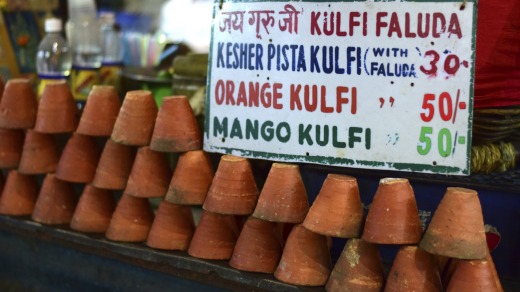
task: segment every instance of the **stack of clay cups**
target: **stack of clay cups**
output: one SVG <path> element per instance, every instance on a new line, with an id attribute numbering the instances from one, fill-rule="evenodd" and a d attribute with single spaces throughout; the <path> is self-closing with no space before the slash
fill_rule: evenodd
<path id="1" fill-rule="evenodd" d="M 477 192 L 468 188 L 448 187 L 427 228 L 419 244 L 420 248 L 440 258 L 447 259 L 443 274 L 443 284 L 446 291 L 503 291 L 486 240 L 483 216 L 481 207 Z"/>
<path id="2" fill-rule="evenodd" d="M 384 178 L 380 181 L 369 210 L 361 239 L 369 244 L 393 245 L 399 248 L 386 281 L 385 291 L 442 291 L 442 286 L 435 258 L 417 247 L 423 233 L 413 189 L 408 180 L 403 178 Z"/>
<path id="3" fill-rule="evenodd" d="M 34 209 L 38 192 L 38 184 L 34 173 L 20 171 L 20 165 L 22 161 L 24 144 L 26 134 L 32 136 L 37 110 L 37 100 L 30 81 L 25 79 L 10 79 L 5 85 L 1 79 L 0 82 L 0 169 L 7 171 L 7 176 L 0 195 L 0 214 L 8 215 L 21 216 L 31 215 Z M 29 162 L 24 157 L 24 166 Z M 34 164 L 38 164 L 33 159 Z"/>
<path id="4" fill-rule="evenodd" d="M 188 250 L 195 228 L 191 206 L 201 205 L 204 199 L 213 175 L 213 170 L 207 154 L 201 150 L 202 146 L 202 136 L 194 114 L 186 96 L 169 96 L 163 98 L 161 106 L 156 117 L 148 151 L 163 156 L 163 170 L 164 176 L 156 179 L 161 181 L 160 188 L 156 190 L 162 199 L 160 203 L 146 240 L 146 245 L 154 249 L 169 250 Z M 166 159 L 167 155 L 178 158 L 174 173 L 172 174 Z"/>
<path id="5" fill-rule="evenodd" d="M 221 157 L 215 174 L 210 183 L 208 191 L 203 203 L 203 209 L 201 217 L 194 234 L 187 253 L 198 258 L 216 260 L 230 260 L 241 228 L 243 217 L 250 215 L 253 211 L 258 199 L 258 190 L 254 178 L 250 162 L 244 158 L 229 155 L 225 155 Z"/>
<path id="6" fill-rule="evenodd" d="M 154 215 L 149 199 L 163 196 L 163 186 L 165 177 L 169 176 L 169 167 L 165 157 L 159 153 L 150 150 L 149 146 L 158 110 L 153 96 L 150 91 L 144 90 L 127 91 L 117 116 L 109 139 L 105 145 L 92 183 L 95 187 L 121 191 L 122 193 L 106 229 L 105 235 L 109 240 L 124 242 L 145 242 L 153 221 Z"/>

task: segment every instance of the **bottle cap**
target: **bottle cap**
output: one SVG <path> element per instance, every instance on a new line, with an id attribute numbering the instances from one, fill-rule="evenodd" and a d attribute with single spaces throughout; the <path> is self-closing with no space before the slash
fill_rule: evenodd
<path id="1" fill-rule="evenodd" d="M 61 32 L 62 30 L 62 23 L 61 19 L 55 18 L 49 18 L 45 20 L 45 32 Z"/>

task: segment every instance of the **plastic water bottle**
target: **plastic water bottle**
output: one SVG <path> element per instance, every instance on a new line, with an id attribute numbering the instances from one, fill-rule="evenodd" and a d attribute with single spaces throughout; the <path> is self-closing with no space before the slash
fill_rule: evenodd
<path id="1" fill-rule="evenodd" d="M 70 77 L 72 59 L 70 50 L 67 42 L 62 35 L 62 21 L 57 18 L 47 18 L 44 25 L 46 34 L 39 44 L 36 57 L 36 65 L 38 76 L 40 80 L 38 87 L 38 95 L 39 97 L 47 84 L 53 82 L 60 80 L 66 80 Z"/>
<path id="2" fill-rule="evenodd" d="M 122 62 L 122 43 L 120 31 L 115 21 L 115 14 L 111 12 L 105 12 L 100 14 L 102 45 L 102 62 L 100 74 L 100 83 L 106 85 L 112 85 L 119 89 L 119 83 L 123 63 Z"/>
<path id="3" fill-rule="evenodd" d="M 96 16 L 96 7 L 93 0 L 69 0 L 69 19 L 67 23 L 67 34 L 72 50 L 72 63 L 71 86 L 72 92 L 80 110 L 85 102 L 93 86 L 99 83 L 99 71 L 101 66 L 102 54 L 100 32 L 100 26 Z"/>

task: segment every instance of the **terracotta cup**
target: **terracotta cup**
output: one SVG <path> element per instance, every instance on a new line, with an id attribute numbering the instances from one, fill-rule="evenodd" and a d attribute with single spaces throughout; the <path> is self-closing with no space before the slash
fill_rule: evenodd
<path id="1" fill-rule="evenodd" d="M 202 205 L 205 199 L 214 175 L 212 164 L 208 154 L 201 150 L 195 150 L 186 152 L 180 155 L 172 178 L 171 179 L 166 195 L 165 200 L 166 200 L 172 203 L 184 205 Z"/>
<path id="2" fill-rule="evenodd" d="M 171 170 L 169 166 L 167 158 L 164 153 L 151 150 L 148 146 L 139 148 L 125 189 L 125 193 L 136 197 L 149 198 L 162 197 L 166 194 L 171 176 Z"/>
<path id="3" fill-rule="evenodd" d="M 193 236 L 188 250 L 188 254 L 194 257 L 205 259 L 218 260 L 228 260 L 232 255 L 233 250 L 235 246 L 238 235 L 238 229 L 236 220 L 234 216 L 218 214 L 206 211 L 203 211 Z"/>
<path id="4" fill-rule="evenodd" d="M 446 291 L 451 292 L 458 291 L 486 291 L 495 292 L 503 291 L 497 282 L 496 271 L 490 262 L 486 260 L 457 260 L 457 263 L 447 287 Z"/>
<path id="5" fill-rule="evenodd" d="M 465 259 L 484 259 L 486 256 L 487 248 L 483 217 L 480 203 L 477 192 L 473 190 L 462 188 L 457 188 L 449 187 L 432 217 L 431 221 L 420 243 L 420 247 L 433 254 L 442 255 L 454 258 Z"/>
<path id="6" fill-rule="evenodd" d="M 326 287 L 326 291 L 358 291 L 375 292 L 382 291 L 384 286 L 384 272 L 382 260 L 377 245 L 363 241 L 362 239 L 353 238 L 348 240 L 327 282 Z"/>
<path id="7" fill-rule="evenodd" d="M 270 222 L 255 218 L 251 216 L 247 220 L 240 233 L 229 264 L 236 269 L 253 272 L 273 273 L 278 265 L 282 251 L 282 244 L 280 239 L 276 233 L 276 223 Z"/>
<path id="8" fill-rule="evenodd" d="M 24 130 L 10 129 L 0 128 L 0 168 L 8 169 L 13 168 L 18 168 L 22 154 L 22 151 L 24 143 Z"/>
<path id="9" fill-rule="evenodd" d="M 397 254 L 390 271 L 387 280 L 385 291 L 422 291 L 426 292 L 431 291 L 442 291 L 442 285 L 435 258 L 430 254 L 422 250 L 416 246 L 402 246 Z"/>
<path id="10" fill-rule="evenodd" d="M 413 190 L 407 179 L 401 178 L 385 178 L 380 180 L 378 188 L 374 197 L 367 216 L 362 239 L 368 242 L 382 244 L 417 244 L 421 238 L 422 230 L 417 207 Z"/>
<path id="11" fill-rule="evenodd" d="M 34 129 L 39 132 L 52 134 L 59 133 L 70 133 L 76 130 L 78 119 L 78 110 L 73 98 L 72 94 L 66 81 L 57 81 L 59 82 L 50 83 L 46 85 L 42 94 L 41 97 L 37 114 L 36 123 Z"/>
<path id="12" fill-rule="evenodd" d="M 22 173 L 29 174 L 41 174 L 52 173 L 56 170 L 60 155 L 60 152 L 56 144 L 54 137 L 50 134 L 40 133 L 30 129 L 26 133 L 22 154 L 18 170 Z"/>
<path id="13" fill-rule="evenodd" d="M 166 250 L 187 250 L 195 229 L 194 219 L 191 211 L 191 207 L 173 204 L 163 200 L 160 204 L 146 242 L 146 245 L 152 248 Z"/>
<path id="14" fill-rule="evenodd" d="M 56 178 L 54 174 L 47 174 L 42 184 L 34 210 L 32 214 L 32 219 L 37 222 L 50 225 L 69 224 L 72 218 L 77 202 L 77 198 L 72 185 L 69 183 Z"/>
<path id="15" fill-rule="evenodd" d="M 137 146 L 144 146 L 149 145 L 151 138 L 158 110 L 154 99 L 151 92 L 143 90 L 136 90 L 127 92 L 115 123 L 111 137 L 114 141 L 121 144 Z"/>
<path id="16" fill-rule="evenodd" d="M 68 141 L 61 156 L 55 173 L 57 178 L 66 181 L 78 183 L 89 183 L 93 180 L 99 159 L 99 149 L 92 137 L 74 133 Z"/>
<path id="17" fill-rule="evenodd" d="M 254 211 L 253 216 L 257 218 L 273 222 L 296 223 L 300 223 L 304 220 L 309 208 L 309 203 L 307 195 L 300 172 L 299 166 L 295 164 L 279 163 L 273 163 L 262 190 L 259 197 L 258 202 Z"/>
<path id="18" fill-rule="evenodd" d="M 197 121 L 192 109 L 186 96 L 170 96 L 164 98 L 156 120 L 150 146 L 154 151 L 169 152 L 183 152 L 202 149 L 202 135 Z"/>
<path id="19" fill-rule="evenodd" d="M 105 233 L 109 225 L 116 204 L 112 193 L 108 190 L 97 188 L 90 184 L 87 184 L 84 189 L 74 212 L 70 225 L 71 229 L 83 232 L 94 233 Z"/>
<path id="20" fill-rule="evenodd" d="M 8 174 L 0 199 L 0 214 L 9 215 L 15 215 L 19 216 L 32 214 L 38 194 L 38 185 L 35 177 L 22 174 L 15 170 L 10 170 Z"/>
<path id="21" fill-rule="evenodd" d="M 148 199 L 144 198 L 137 198 L 129 195 L 123 194 L 118 202 L 115 210 L 113 214 L 106 232 L 106 236 L 109 240 L 125 242 L 145 242 L 154 219 L 154 215 Z"/>
<path id="22" fill-rule="evenodd" d="M 248 160 L 244 158 L 228 155 L 222 156 L 217 170 L 211 184 L 205 201 L 202 207 L 207 211 L 224 214 L 245 215 L 249 215 L 254 211 L 258 198 L 258 190 L 254 178 L 251 166 Z"/>
<path id="23" fill-rule="evenodd" d="M 354 177 L 336 174 L 329 174 L 324 182 L 320 191 L 309 211 L 302 225 L 312 231 L 324 235 L 345 238 L 359 237 L 360 235 L 363 222 L 363 211 L 357 181 Z"/>
<path id="24" fill-rule="evenodd" d="M 121 190 L 125 189 L 135 158 L 136 152 L 134 147 L 116 143 L 112 140 L 108 139 L 105 145 L 95 172 L 95 176 L 92 183 L 95 186 L 99 188 L 114 190 Z"/>
<path id="25" fill-rule="evenodd" d="M 285 245 L 280 262 L 274 274 L 275 278 L 283 282 L 296 285 L 309 286 L 320 286 L 325 285 L 331 272 L 331 260 L 329 250 L 327 243 L 327 237 L 310 231 L 300 224 L 293 227 Z"/>
<path id="26" fill-rule="evenodd" d="M 88 96 L 76 133 L 92 136 L 110 136 L 112 132 L 121 104 L 118 94 L 114 86 L 104 85 L 94 85 Z"/>
<path id="27" fill-rule="evenodd" d="M 27 79 L 10 79 L 6 83 L 0 103 L 0 127 L 11 129 L 29 129 L 34 127 L 38 105 L 34 91 L 31 82 Z"/>

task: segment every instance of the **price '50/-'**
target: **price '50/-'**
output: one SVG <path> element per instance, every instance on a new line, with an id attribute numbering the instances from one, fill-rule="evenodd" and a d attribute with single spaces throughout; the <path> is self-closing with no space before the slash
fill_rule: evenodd
<path id="1" fill-rule="evenodd" d="M 429 154 L 433 146 L 441 157 L 447 157 L 454 154 L 458 144 L 462 145 L 466 144 L 466 137 L 462 135 L 458 135 L 458 131 L 453 135 L 449 128 L 441 128 L 435 135 L 433 127 L 429 127 L 423 126 L 419 136 L 419 140 L 417 144 L 417 151 L 419 154 L 424 156 Z"/>

